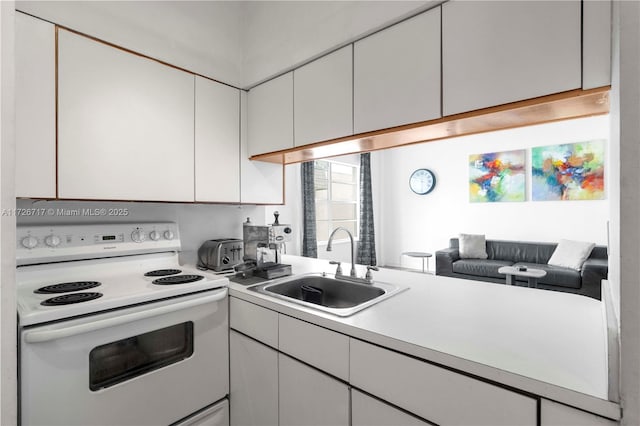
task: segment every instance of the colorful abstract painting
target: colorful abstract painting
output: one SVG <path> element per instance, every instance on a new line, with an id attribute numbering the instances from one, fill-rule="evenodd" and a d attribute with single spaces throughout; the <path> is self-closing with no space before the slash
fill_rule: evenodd
<path id="1" fill-rule="evenodd" d="M 605 144 L 603 139 L 584 142 L 532 148 L 532 201 L 569 200 L 599 200 L 605 198 L 604 174 L 604 150 Z"/>
<path id="2" fill-rule="evenodd" d="M 470 202 L 508 202 L 525 200 L 525 150 L 508 151 L 469 155 L 469 177 L 470 185 L 469 190 Z"/>

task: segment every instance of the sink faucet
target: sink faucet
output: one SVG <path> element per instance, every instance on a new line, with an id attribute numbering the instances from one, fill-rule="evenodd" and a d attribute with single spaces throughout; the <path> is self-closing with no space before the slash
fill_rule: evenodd
<path id="1" fill-rule="evenodd" d="M 356 273 L 354 256 L 355 258 L 354 241 L 353 236 L 349 230 L 343 227 L 337 227 L 331 233 L 327 244 L 326 251 L 332 251 L 332 242 L 334 235 L 337 231 L 341 230 L 345 231 L 348 235 L 350 239 L 351 249 L 351 267 L 350 276 L 354 278 L 357 277 Z"/>

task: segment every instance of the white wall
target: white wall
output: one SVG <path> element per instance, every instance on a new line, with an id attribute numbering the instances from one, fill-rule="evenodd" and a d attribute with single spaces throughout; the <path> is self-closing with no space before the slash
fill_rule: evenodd
<path id="1" fill-rule="evenodd" d="M 437 1 L 116 1 L 37 1 L 23 0 L 15 3 L 18 10 L 70 28 L 240 88 L 247 88 L 353 40 L 441 2 Z"/>
<path id="2" fill-rule="evenodd" d="M 245 28 L 243 14 L 244 2 L 222 1 L 17 1 L 16 8 L 21 11 L 155 58 L 238 87 L 243 86 L 242 75 L 243 35 Z"/>
<path id="3" fill-rule="evenodd" d="M 242 222 L 249 216 L 252 222 L 259 225 L 264 224 L 264 206 L 246 206 L 191 204 L 118 202 L 94 202 L 18 200 L 17 204 L 18 208 L 53 208 L 76 209 L 111 208 L 127 208 L 130 214 L 122 217 L 68 216 L 51 216 L 39 217 L 19 216 L 18 225 L 33 224 L 96 223 L 169 221 L 178 223 L 182 243 L 181 262 L 195 264 L 197 260 L 197 249 L 206 239 L 227 238 L 242 238 Z"/>
<path id="4" fill-rule="evenodd" d="M 576 142 L 609 137 L 609 116 L 600 116 L 456 138 L 383 151 L 380 196 L 382 203 L 382 222 L 380 228 L 382 233 L 381 264 L 394 265 L 417 268 L 421 267 L 421 260 L 399 256 L 403 251 L 421 251 L 433 253 L 437 250 L 448 247 L 448 240 L 460 233 L 484 233 L 488 239 L 500 239 L 556 242 L 562 238 L 591 241 L 606 245 L 606 223 L 609 218 L 609 200 L 588 201 L 485 203 L 470 203 L 468 192 L 468 156 L 474 154 L 527 148 L 527 171 L 530 166 L 530 147 Z M 431 194 L 420 196 L 410 191 L 408 184 L 410 174 L 417 168 L 429 168 L 436 174 L 437 186 Z M 527 200 L 530 200 L 530 172 L 527 172 Z M 605 176 L 607 186 L 609 179 Z"/>
<path id="5" fill-rule="evenodd" d="M 0 425 L 17 425 L 17 360 L 16 337 L 16 301 L 15 278 L 15 217 L 9 213 L 15 208 L 15 166 L 14 91 L 14 1 L 1 1 L 0 6 L 0 203 L 0 207 L 3 213 L 0 217 L 0 345 Z"/>
<path id="6" fill-rule="evenodd" d="M 245 42 L 245 54 L 243 59 L 244 81 L 247 86 L 251 86 L 267 78 L 283 72 L 346 43 L 396 22 L 421 10 L 425 10 L 442 1 L 252 1 L 246 3 L 245 20 L 246 37 Z"/>
<path id="7" fill-rule="evenodd" d="M 623 424 L 628 426 L 640 424 L 640 268 L 640 93 L 640 2 L 619 1 L 614 10 L 620 14 L 614 19 L 616 34 L 619 30 L 619 56 L 614 54 L 615 65 L 613 70 L 620 70 L 613 82 L 618 84 L 616 91 L 619 108 L 620 132 L 620 204 L 619 208 L 620 274 L 621 322 L 621 400 L 623 411 Z"/>

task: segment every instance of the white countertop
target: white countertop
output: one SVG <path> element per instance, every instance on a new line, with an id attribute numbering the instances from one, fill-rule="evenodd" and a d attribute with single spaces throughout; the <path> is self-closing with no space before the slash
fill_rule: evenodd
<path id="1" fill-rule="evenodd" d="M 230 283 L 230 295 L 339 332 L 433 362 L 437 363 L 598 414 L 613 418 L 620 418 L 619 404 L 607 401 L 608 383 L 606 315 L 603 302 L 578 295 L 458 279 L 390 269 L 382 269 L 374 274 L 374 280 L 409 285 L 410 289 L 346 318 L 342 318 L 253 292 L 241 284 Z M 282 262 L 292 265 L 294 274 L 313 272 L 335 272 L 335 267 L 326 261 L 285 255 Z M 359 276 L 363 275 L 363 267 L 358 267 Z M 351 265 L 342 265 L 347 272 Z"/>

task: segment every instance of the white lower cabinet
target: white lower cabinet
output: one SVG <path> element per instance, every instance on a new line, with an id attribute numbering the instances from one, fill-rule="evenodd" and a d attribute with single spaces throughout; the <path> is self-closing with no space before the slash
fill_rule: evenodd
<path id="1" fill-rule="evenodd" d="M 352 415 L 352 426 L 427 426 L 429 424 L 420 419 L 409 414 L 379 400 L 371 397 L 352 388 L 351 393 Z"/>
<path id="2" fill-rule="evenodd" d="M 533 398 L 454 372 L 444 368 L 361 341 L 351 338 L 350 343 L 350 384 L 354 386 L 432 422 L 442 425 L 507 426 L 537 425 L 537 400 Z"/>
<path id="3" fill-rule="evenodd" d="M 605 418 L 548 400 L 542 399 L 541 404 L 541 415 L 540 426 L 614 426 L 619 424 L 618 422 Z"/>
<path id="4" fill-rule="evenodd" d="M 310 367 L 279 352 L 279 413 L 280 425 L 293 426 L 337 426 L 350 424 L 350 398 L 348 385 Z"/>
<path id="5" fill-rule="evenodd" d="M 271 348 L 232 330 L 230 334 L 230 424 L 237 426 L 265 426 L 278 425 L 278 352 Z"/>
<path id="6" fill-rule="evenodd" d="M 305 362 L 342 380 L 349 381 L 349 338 L 342 334 L 287 316 L 280 314 L 278 324 L 279 350 Z"/>
<path id="7" fill-rule="evenodd" d="M 229 426 L 229 404 L 226 399 L 218 403 L 201 411 L 185 420 L 177 423 L 173 426 Z"/>

